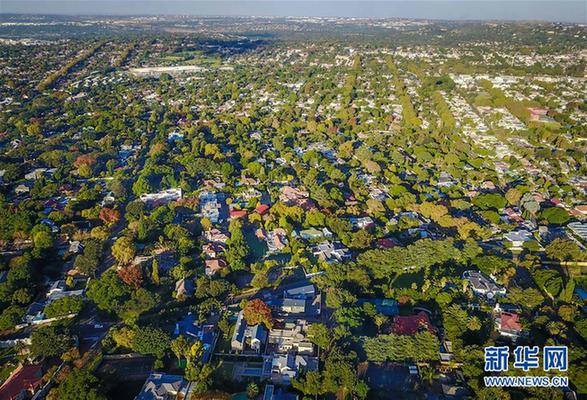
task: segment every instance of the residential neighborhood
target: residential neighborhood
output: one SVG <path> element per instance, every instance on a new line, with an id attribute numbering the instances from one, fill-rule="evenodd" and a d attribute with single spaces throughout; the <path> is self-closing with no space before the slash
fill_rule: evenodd
<path id="1" fill-rule="evenodd" d="M 452 21 L 441 19 L 382 18 L 144 15 L 137 9 L 137 15 L 57 16 L 0 13 L 0 400 L 101 400 L 218 400 L 577 399 L 587 396 L 587 25 L 540 21 Z M 543 377 L 560 385 L 490 386 L 484 378 L 491 377 Z M 568 365 L 546 368 L 543 351 L 562 348 Z M 508 353 L 500 370 L 490 368 L 498 350 Z M 518 360 L 525 348 L 537 365 Z"/>

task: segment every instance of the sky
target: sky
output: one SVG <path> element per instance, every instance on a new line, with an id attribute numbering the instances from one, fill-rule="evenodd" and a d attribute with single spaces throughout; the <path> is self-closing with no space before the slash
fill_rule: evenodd
<path id="1" fill-rule="evenodd" d="M 327 16 L 350 17 L 390 17 L 461 20 L 538 20 L 587 23 L 587 0 L 408 0 L 319 0 L 315 1 L 301 0 L 115 0 L 0 0 L 0 13 L 88 15 L 189 15 L 208 16 L 212 15 L 241 16 Z"/>

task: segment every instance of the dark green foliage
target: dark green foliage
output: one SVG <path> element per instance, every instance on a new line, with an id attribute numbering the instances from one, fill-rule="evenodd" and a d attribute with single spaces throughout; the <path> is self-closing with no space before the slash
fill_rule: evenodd
<path id="1" fill-rule="evenodd" d="M 69 349 L 73 343 L 68 331 L 64 327 L 49 326 L 47 327 L 40 327 L 34 329 L 31 335 L 31 342 L 30 351 L 34 356 L 51 357 L 60 355 Z"/>
<path id="2" fill-rule="evenodd" d="M 45 316 L 48 318 L 63 316 L 70 314 L 76 314 L 80 312 L 83 307 L 83 298 L 80 296 L 68 296 L 56 300 L 52 302 L 45 306 Z"/>
<path id="3" fill-rule="evenodd" d="M 88 369 L 79 369 L 75 368 L 72 372 L 67 375 L 63 382 L 60 383 L 57 391 L 57 395 L 60 400 L 106 400 L 105 396 L 101 394 L 100 382 Z"/>
<path id="4" fill-rule="evenodd" d="M 164 331 L 158 328 L 148 327 L 139 327 L 137 330 L 132 344 L 133 350 L 142 354 L 147 354 L 154 355 L 159 358 L 163 357 L 170 346 L 171 340 L 170 336 Z"/>

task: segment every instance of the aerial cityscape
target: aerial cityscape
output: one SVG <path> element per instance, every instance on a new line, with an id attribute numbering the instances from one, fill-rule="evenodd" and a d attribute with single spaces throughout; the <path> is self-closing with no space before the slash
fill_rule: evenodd
<path id="1" fill-rule="evenodd" d="M 0 13 L 0 400 L 46 399 L 51 400 L 208 400 L 579 399 L 587 395 L 587 24 L 578 22 L 355 17 L 143 15 L 138 1 L 135 15 L 45 15 Z"/>

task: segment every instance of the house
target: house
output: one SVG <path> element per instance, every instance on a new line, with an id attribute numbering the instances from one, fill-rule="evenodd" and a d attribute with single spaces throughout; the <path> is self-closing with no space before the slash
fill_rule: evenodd
<path id="1" fill-rule="evenodd" d="M 173 131 L 168 133 L 168 138 L 167 140 L 169 143 L 173 143 L 177 141 L 182 141 L 184 137 L 184 134 L 178 131 Z"/>
<path id="2" fill-rule="evenodd" d="M 530 116 L 529 115 L 529 120 L 535 122 L 555 122 L 555 120 L 547 115 L 548 111 L 548 109 L 535 107 L 529 107 L 528 109 Z"/>
<path id="3" fill-rule="evenodd" d="M 248 201 L 255 199 L 261 198 L 263 194 L 259 191 L 251 187 L 250 186 L 247 190 L 240 194 L 240 196 L 243 200 Z M 258 181 L 252 180 L 247 181 L 247 180 L 243 181 L 243 179 L 241 179 L 241 184 L 244 182 L 251 183 L 252 182 L 256 182 L 255 185 L 258 184 Z"/>
<path id="4" fill-rule="evenodd" d="M 203 233 L 204 238 L 207 242 L 216 243 L 220 243 L 225 244 L 227 243 L 229 239 L 228 235 L 227 235 L 218 229 L 217 228 L 213 228 Z"/>
<path id="5" fill-rule="evenodd" d="M 27 182 L 28 183 L 23 183 L 16 186 L 14 190 L 15 194 L 18 195 L 27 194 L 31 191 L 30 190 L 31 185 Z"/>
<path id="6" fill-rule="evenodd" d="M 0 399 L 5 400 L 18 400 L 30 398 L 42 388 L 43 382 L 44 369 L 42 365 L 28 365 L 20 364 L 9 376 L 0 387 Z"/>
<path id="7" fill-rule="evenodd" d="M 416 314 L 408 316 L 396 316 L 393 321 L 392 332 L 397 335 L 414 335 L 419 332 L 427 331 L 431 333 L 436 333 L 436 328 L 432 325 L 427 312 L 421 311 Z"/>
<path id="8" fill-rule="evenodd" d="M 154 207 L 166 204 L 171 202 L 176 201 L 182 198 L 182 188 L 171 188 L 155 193 L 142 194 L 139 199 L 144 202 L 148 207 Z"/>
<path id="9" fill-rule="evenodd" d="M 45 319 L 44 311 L 45 303 L 38 302 L 34 302 L 30 304 L 24 317 L 23 318 L 23 322 L 31 324 L 41 321 Z"/>
<path id="10" fill-rule="evenodd" d="M 218 338 L 218 332 L 214 324 L 198 324 L 196 315 L 190 312 L 185 317 L 176 323 L 173 335 L 175 337 L 182 335 L 190 338 L 199 340 L 203 346 L 203 353 L 200 360 L 205 363 L 210 361 L 212 355 Z"/>
<path id="11" fill-rule="evenodd" d="M 522 336 L 522 327 L 520 321 L 519 314 L 502 311 L 502 312 L 497 315 L 495 322 L 496 328 L 501 335 L 510 338 L 515 341 Z"/>
<path id="12" fill-rule="evenodd" d="M 587 243 L 587 222 L 572 222 L 567 225 L 567 229 L 572 235 L 576 237 L 580 240 L 586 243 Z"/>
<path id="13" fill-rule="evenodd" d="M 311 283 L 303 282 L 300 284 L 298 283 L 290 285 L 284 288 L 283 295 L 284 298 L 297 299 L 309 299 L 315 297 L 316 293 L 316 287 Z"/>
<path id="14" fill-rule="evenodd" d="M 135 400 L 165 400 L 186 399 L 190 397 L 193 390 L 192 384 L 179 375 L 173 375 L 161 373 L 152 373 L 146 380 L 139 394 L 135 398 Z"/>
<path id="15" fill-rule="evenodd" d="M 383 249 L 389 249 L 397 246 L 400 244 L 399 241 L 394 238 L 381 238 L 376 241 L 376 244 L 378 248 Z"/>
<path id="16" fill-rule="evenodd" d="M 583 216 L 587 216 L 587 204 L 579 204 L 581 205 L 576 205 L 573 210 L 576 214 L 585 217 Z"/>
<path id="17" fill-rule="evenodd" d="M 451 175 L 444 171 L 443 170 L 440 174 L 437 185 L 441 187 L 448 187 L 452 186 L 456 184 L 456 182 Z"/>
<path id="18" fill-rule="evenodd" d="M 324 241 L 318 244 L 317 244 L 312 247 L 312 251 L 313 255 L 323 261 L 329 263 L 338 262 L 342 262 L 347 260 L 351 258 L 350 251 L 339 242 Z"/>
<path id="19" fill-rule="evenodd" d="M 56 170 L 57 169 L 38 168 L 24 175 L 25 180 L 35 180 L 39 179 L 44 176 L 53 174 Z"/>
<path id="20" fill-rule="evenodd" d="M 240 311 L 238 315 L 236 324 L 231 343 L 231 347 L 233 351 L 246 352 L 251 352 L 260 354 L 267 340 L 267 331 L 262 324 L 251 326 L 249 326 L 245 320 L 243 311 Z"/>
<path id="21" fill-rule="evenodd" d="M 287 354 L 275 354 L 271 356 L 271 379 L 274 384 L 289 385 L 292 379 L 297 377 L 301 371 L 316 371 L 318 368 L 318 358 L 304 355 L 297 355 L 291 353 Z"/>
<path id="22" fill-rule="evenodd" d="M 307 211 L 315 206 L 314 205 L 313 201 L 309 199 L 309 193 L 304 189 L 299 189 L 288 186 L 281 187 L 281 192 L 279 196 L 279 200 L 289 206 L 298 206 Z"/>
<path id="23" fill-rule="evenodd" d="M 306 299 L 295 299 L 285 298 L 278 301 L 276 305 L 279 311 L 283 313 L 292 314 L 301 314 L 305 313 L 306 309 Z"/>
<path id="24" fill-rule="evenodd" d="M 204 191 L 199 194 L 200 208 L 200 212 L 201 216 L 208 219 L 213 223 L 218 223 L 222 219 L 221 217 L 222 203 L 224 199 L 224 194 L 215 192 L 208 191 Z"/>
<path id="25" fill-rule="evenodd" d="M 326 228 L 319 230 L 315 228 L 308 228 L 310 229 L 303 230 L 299 232 L 299 236 L 303 239 L 305 240 L 309 240 L 316 239 L 324 237 L 328 238 L 332 237 L 332 233 Z"/>
<path id="26" fill-rule="evenodd" d="M 189 297 L 193 296 L 195 289 L 195 285 L 193 280 L 189 278 L 182 278 L 176 282 L 175 289 L 176 294 L 176 298 L 182 298 Z"/>
<path id="27" fill-rule="evenodd" d="M 372 218 L 370 217 L 361 217 L 359 218 L 355 217 L 351 217 L 348 219 L 354 229 L 367 229 L 371 228 L 375 226 L 375 224 Z"/>
<path id="28" fill-rule="evenodd" d="M 268 211 L 270 208 L 270 206 L 266 204 L 260 204 L 260 205 L 256 207 L 255 211 L 260 215 L 265 215 Z"/>
<path id="29" fill-rule="evenodd" d="M 115 198 L 112 192 L 108 192 L 103 199 L 101 203 L 102 206 L 106 206 L 114 204 L 116 199 Z"/>
<path id="30" fill-rule="evenodd" d="M 270 253 L 282 251 L 288 243 L 285 230 L 281 228 L 277 228 L 272 231 L 267 232 L 266 239 L 267 246 Z"/>
<path id="31" fill-rule="evenodd" d="M 221 270 L 227 267 L 227 264 L 225 260 L 221 259 L 211 259 L 209 260 L 205 260 L 205 272 L 207 276 L 212 276 L 214 275 Z"/>
<path id="32" fill-rule="evenodd" d="M 497 296 L 505 296 L 506 290 L 504 287 L 500 286 L 488 277 L 478 271 L 470 270 L 463 273 L 463 279 L 468 280 L 470 285 L 472 289 L 475 294 L 484 296 L 491 299 Z"/>
<path id="33" fill-rule="evenodd" d="M 449 362 L 454 358 L 452 342 L 448 340 L 445 339 L 441 341 L 439 352 L 440 361 L 443 362 Z"/>
<path id="34" fill-rule="evenodd" d="M 67 290 L 67 288 L 65 280 L 59 280 L 52 282 L 46 296 L 47 298 L 47 302 L 49 303 L 54 301 L 65 297 L 76 296 L 81 296 L 85 293 L 83 289 L 77 290 Z"/>
<path id="35" fill-rule="evenodd" d="M 210 242 L 212 243 L 207 243 L 202 246 L 202 250 L 206 257 L 209 258 L 216 258 L 225 251 L 225 247 L 223 244 L 216 242 Z"/>
<path id="36" fill-rule="evenodd" d="M 177 265 L 177 260 L 176 253 L 172 250 L 167 250 L 163 249 L 161 250 L 155 250 L 155 257 L 157 261 L 159 270 L 163 272 L 168 272 L 172 268 Z"/>
<path id="37" fill-rule="evenodd" d="M 516 231 L 508 232 L 503 235 L 504 240 L 511 244 L 511 248 L 522 248 L 524 243 L 534 239 L 532 233 L 527 230 L 520 230 Z"/>
<path id="38" fill-rule="evenodd" d="M 293 322 L 285 322 L 281 324 L 281 326 L 274 327 L 269 331 L 267 352 L 284 353 L 294 352 L 298 354 L 303 354 L 312 355 L 314 352 L 313 344 L 307 339 L 305 334 L 308 325 L 306 321 L 301 319 Z"/>
<path id="39" fill-rule="evenodd" d="M 81 252 L 84 248 L 80 241 L 76 240 L 72 241 L 70 241 L 69 244 L 68 253 L 71 254 L 76 254 Z"/>
<path id="40" fill-rule="evenodd" d="M 239 218 L 243 218 L 247 216 L 247 212 L 245 210 L 241 210 L 231 209 L 229 215 L 231 220 L 232 219 Z"/>

